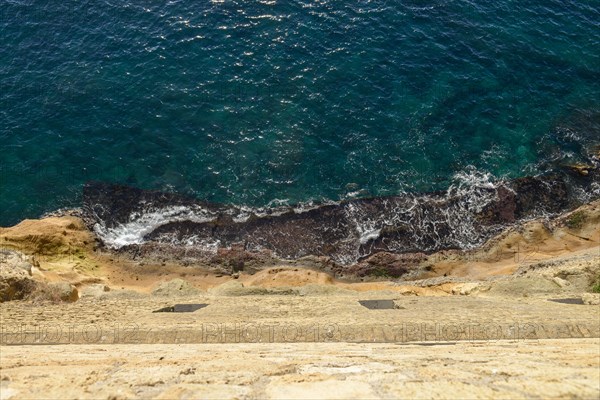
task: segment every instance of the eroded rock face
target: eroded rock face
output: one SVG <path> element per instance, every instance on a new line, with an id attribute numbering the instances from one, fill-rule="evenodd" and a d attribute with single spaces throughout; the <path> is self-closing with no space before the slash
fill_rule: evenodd
<path id="1" fill-rule="evenodd" d="M 30 254 L 34 254 L 37 256 L 52 256 L 60 254 L 72 254 L 79 250 L 90 248 L 94 242 L 94 238 L 80 219 L 75 217 L 50 217 L 39 220 L 25 220 L 18 224 L 9 228 L 0 228 L 0 245 L 5 245 L 8 247 L 16 247 Z"/>
<path id="2" fill-rule="evenodd" d="M 30 258 L 22 253 L 11 250 L 2 250 L 0 253 L 0 302 L 23 299 L 33 292 L 36 287 L 36 283 L 31 277 L 32 264 Z"/>
<path id="3" fill-rule="evenodd" d="M 389 278 L 398 278 L 403 276 L 413 270 L 422 263 L 427 260 L 427 255 L 423 253 L 396 254 L 387 252 L 378 252 L 354 265 L 349 267 L 339 267 L 336 271 L 338 275 L 345 273 L 358 277 Z"/>
<path id="4" fill-rule="evenodd" d="M 12 250 L 0 250 L 0 265 L 10 266 L 26 271 L 28 275 L 32 276 L 32 269 L 35 263 L 31 257 L 24 254 L 18 251 Z"/>

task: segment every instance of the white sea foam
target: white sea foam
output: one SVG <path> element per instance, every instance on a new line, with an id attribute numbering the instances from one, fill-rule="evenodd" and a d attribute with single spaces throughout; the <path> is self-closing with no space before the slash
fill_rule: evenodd
<path id="1" fill-rule="evenodd" d="M 172 206 L 156 210 L 139 213 L 134 213 L 129 217 L 129 221 L 112 228 L 108 228 L 99 224 L 94 227 L 96 232 L 109 247 L 117 249 L 127 245 L 138 244 L 142 244 L 146 235 L 152 232 L 157 228 L 171 222 L 190 221 L 198 223 L 208 222 L 217 218 L 214 214 L 207 210 L 198 207 L 176 206 Z"/>
<path id="2" fill-rule="evenodd" d="M 359 241 L 360 244 L 364 244 L 368 243 L 369 240 L 373 240 L 378 238 L 380 234 L 381 230 L 382 229 L 373 229 L 371 230 L 365 231 L 360 234 Z"/>
<path id="3" fill-rule="evenodd" d="M 289 201 L 288 199 L 275 199 L 269 203 L 264 207 L 259 207 L 237 206 L 227 210 L 226 213 L 232 216 L 233 221 L 237 223 L 243 223 L 249 220 L 252 215 L 260 218 L 268 216 L 280 216 L 287 213 L 292 212 L 299 214 L 322 207 L 324 205 L 337 204 L 339 203 L 331 201 L 320 204 L 316 204 L 312 201 L 304 203 L 301 203 L 293 207 L 288 205 Z"/>
<path id="4" fill-rule="evenodd" d="M 360 258 L 368 255 L 370 250 L 365 248 L 361 251 L 362 246 L 379 237 L 384 227 L 404 227 L 405 232 L 413 246 L 427 252 L 445 247 L 457 247 L 467 249 L 479 245 L 486 238 L 486 232 L 482 232 L 474 216 L 497 198 L 497 188 L 500 183 L 491 174 L 481 172 L 472 166 L 454 175 L 453 183 L 443 196 L 421 195 L 411 195 L 407 193 L 400 197 L 384 199 L 378 212 L 372 206 L 349 202 L 345 207 L 346 218 L 354 227 L 346 241 L 346 247 L 343 254 L 336 254 L 332 257 L 339 263 L 346 265 L 353 264 Z M 393 241 L 387 241 L 386 246 L 392 251 L 406 251 L 402 244 L 394 245 Z M 439 230 L 444 226 L 444 234 Z"/>

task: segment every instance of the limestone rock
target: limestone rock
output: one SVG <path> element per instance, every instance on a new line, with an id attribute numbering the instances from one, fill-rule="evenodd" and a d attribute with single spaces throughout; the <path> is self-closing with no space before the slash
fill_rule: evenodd
<path id="1" fill-rule="evenodd" d="M 512 277 L 509 279 L 498 280 L 491 285 L 490 293 L 494 295 L 520 296 L 524 295 L 541 294 L 547 294 L 560 293 L 561 291 L 553 281 L 547 278 L 539 276 L 533 276 L 529 277 Z"/>
<path id="2" fill-rule="evenodd" d="M 50 256 L 60 254 L 71 254 L 77 250 L 85 249 L 91 247 L 94 240 L 90 231 L 88 231 L 83 223 L 80 219 L 73 217 L 51 217 L 38 220 L 24 220 L 19 224 L 9 228 L 0 228 L 0 243 L 5 243 L 9 246 L 18 248 L 29 253 L 44 256 Z"/>
<path id="3" fill-rule="evenodd" d="M 191 295 L 195 295 L 201 292 L 193 286 L 188 282 L 182 279 L 173 279 L 173 280 L 161 283 L 153 290 L 152 294 L 156 296 L 168 296 Z"/>
<path id="4" fill-rule="evenodd" d="M 55 295 L 59 300 L 67 302 L 76 302 L 79 298 L 79 294 L 77 288 L 67 282 L 57 282 L 48 284 L 49 291 Z"/>
<path id="5" fill-rule="evenodd" d="M 92 284 L 82 288 L 81 291 L 80 297 L 82 298 L 87 297 L 92 297 L 96 298 L 100 297 L 110 290 L 111 289 L 107 286 L 103 284 Z"/>
<path id="6" fill-rule="evenodd" d="M 478 290 L 479 292 L 480 284 L 476 282 L 466 282 L 468 283 L 463 283 L 458 285 L 452 289 L 452 294 L 457 295 L 457 294 L 462 295 L 470 295 L 476 293 Z"/>
<path id="7" fill-rule="evenodd" d="M 566 288 L 573 291 L 585 292 L 589 287 L 593 285 L 600 273 L 600 266 L 597 260 L 597 255 L 586 255 L 568 256 L 522 266 L 516 271 L 516 276 L 542 277 L 550 281 L 555 287 Z"/>
<path id="8" fill-rule="evenodd" d="M 300 295 L 300 289 L 293 287 L 271 287 L 249 286 L 244 285 L 242 282 L 236 280 L 232 280 L 211 288 L 207 291 L 212 295 L 221 296 L 245 296 L 278 295 Z M 316 285 L 306 285 L 303 289 L 304 296 L 312 289 Z"/>
<path id="9" fill-rule="evenodd" d="M 33 262 L 31 258 L 20 252 L 12 250 L 0 250 L 0 264 L 10 265 L 15 268 L 19 268 L 25 271 L 30 275 L 32 275 Z"/>
<path id="10" fill-rule="evenodd" d="M 582 296 L 582 300 L 584 304 L 589 305 L 600 305 L 600 293 L 584 293 Z"/>
<path id="11" fill-rule="evenodd" d="M 294 287 L 303 286 L 309 284 L 315 284 L 326 285 L 333 284 L 333 278 L 328 274 L 318 271 L 302 268 L 297 268 L 279 267 L 275 268 L 266 269 L 255 274 L 244 281 L 245 286 L 274 287 L 280 287 L 289 286 Z"/>
<path id="12" fill-rule="evenodd" d="M 567 280 L 563 279 L 559 277 L 555 277 L 551 279 L 555 282 L 559 287 L 564 288 L 568 286 L 570 286 L 570 282 Z"/>
<path id="13" fill-rule="evenodd" d="M 19 393 L 19 391 L 13 388 L 8 387 L 4 387 L 1 389 L 2 395 L 2 400 L 6 400 L 11 399 L 18 395 Z"/>
<path id="14" fill-rule="evenodd" d="M 338 381 L 332 379 L 320 381 L 300 382 L 288 382 L 282 379 L 272 380 L 266 388 L 266 392 L 269 398 L 302 399 L 338 399 L 342 398 L 365 399 L 374 399 L 379 398 L 374 392 L 372 387 L 369 383 L 357 381 L 344 381 L 343 385 Z"/>
<path id="15" fill-rule="evenodd" d="M 35 290 L 36 284 L 31 277 L 31 265 L 28 261 L 28 257 L 19 252 L 10 250 L 5 250 L 0 252 L 0 302 L 23 299 Z"/>

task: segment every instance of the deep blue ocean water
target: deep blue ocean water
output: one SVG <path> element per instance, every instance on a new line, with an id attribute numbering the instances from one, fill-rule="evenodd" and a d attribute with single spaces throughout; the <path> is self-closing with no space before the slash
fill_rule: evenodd
<path id="1" fill-rule="evenodd" d="M 251 206 L 263 206 L 446 189 L 457 174 L 486 173 L 499 179 L 537 174 L 559 164 L 579 160 L 600 135 L 600 0 L 466 1 L 460 0 L 286 1 L 105 1 L 1 0 L 0 11 L 0 225 L 5 226 L 62 207 L 78 206 L 82 184 L 90 179 L 190 194 L 204 200 Z"/>

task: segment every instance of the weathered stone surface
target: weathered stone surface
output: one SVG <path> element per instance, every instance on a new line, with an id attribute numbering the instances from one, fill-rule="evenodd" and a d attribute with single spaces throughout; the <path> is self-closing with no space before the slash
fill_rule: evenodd
<path id="1" fill-rule="evenodd" d="M 79 296 L 78 289 L 72 285 L 67 282 L 56 282 L 54 283 L 49 283 L 48 288 L 50 293 L 54 293 L 59 300 L 66 302 L 74 302 L 78 300 Z"/>
<path id="2" fill-rule="evenodd" d="M 91 297 L 97 298 L 103 296 L 105 293 L 110 291 L 110 289 L 107 285 L 101 284 L 92 284 L 90 285 L 84 286 L 84 287 L 80 289 L 80 298 Z"/>
<path id="3" fill-rule="evenodd" d="M 552 281 L 557 288 L 566 289 L 573 291 L 586 291 L 595 283 L 600 275 L 600 264 L 597 256 L 582 255 L 569 258 L 559 258 L 523 266 L 516 271 L 516 275 L 521 276 L 528 276 L 529 278 L 542 277 Z"/>
<path id="4" fill-rule="evenodd" d="M 470 295 L 475 293 L 479 291 L 481 284 L 477 282 L 466 282 L 468 283 L 463 283 L 458 285 L 452 289 L 452 293 L 455 295 Z"/>
<path id="5" fill-rule="evenodd" d="M 12 250 L 0 250 L 0 265 L 7 265 L 24 270 L 29 274 L 27 275 L 32 275 L 32 270 L 34 262 L 31 257 L 24 254 L 18 251 Z"/>
<path id="6" fill-rule="evenodd" d="M 17 398 L 78 398 L 127 399 L 131 398 L 182 399 L 289 399 L 293 398 L 310 399 L 334 398 L 361 399 L 512 399 L 526 397 L 596 399 L 600 390 L 597 349 L 600 343 L 599 339 L 556 339 L 548 340 L 489 341 L 484 343 L 463 343 L 422 346 L 401 346 L 385 343 L 266 343 L 173 345 L 114 345 L 29 346 L 25 353 L 20 346 L 7 346 L 2 349 L 3 370 L 11 374 L 12 381 L 3 383 L 2 392 Z M 61 373 L 47 373 L 58 369 Z"/>
<path id="7" fill-rule="evenodd" d="M 379 399 L 371 385 L 365 382 L 357 381 L 346 381 L 342 386 L 336 379 L 331 379 L 319 381 L 303 382 L 289 382 L 289 379 L 278 378 L 268 385 L 266 392 L 268 398 L 273 399 L 352 399 Z M 341 367 L 339 367 L 340 372 L 345 370 Z"/>
<path id="8" fill-rule="evenodd" d="M 33 254 L 37 257 L 51 256 L 59 254 L 75 254 L 79 251 L 91 248 L 94 242 L 93 235 L 88 230 L 84 223 L 79 218 L 73 217 L 51 217 L 38 220 L 24 220 L 20 223 L 10 228 L 0 228 L 0 244 L 10 248 L 17 248 L 29 254 Z"/>
<path id="9" fill-rule="evenodd" d="M 515 214 L 517 205 L 516 201 L 517 193 L 506 186 L 501 186 L 497 188 L 497 200 L 486 206 L 478 216 L 479 222 L 486 224 L 499 224 L 513 223 L 516 218 Z"/>
<path id="10" fill-rule="evenodd" d="M 570 286 L 570 282 L 566 280 L 559 277 L 555 277 L 551 279 L 560 287 L 563 288 Z"/>
<path id="11" fill-rule="evenodd" d="M 529 277 L 517 277 L 507 280 L 501 280 L 494 283 L 490 290 L 490 294 L 510 296 L 527 296 L 533 294 L 546 294 L 559 293 L 563 290 L 555 284 L 552 280 L 544 277 L 536 276 L 531 276 Z"/>
<path id="12" fill-rule="evenodd" d="M 19 252 L 10 250 L 0 251 L 0 302 L 23 299 L 35 290 L 36 284 L 31 277 L 31 272 L 32 266 L 27 256 Z"/>
<path id="13" fill-rule="evenodd" d="M 347 268 L 339 267 L 336 271 L 338 275 L 345 273 L 359 277 L 390 278 L 400 278 L 418 266 L 427 259 L 427 255 L 423 253 L 395 254 L 387 252 L 380 252 L 374 254 L 357 264 Z"/>
<path id="14" fill-rule="evenodd" d="M 35 290 L 35 282 L 23 271 L 16 272 L 16 270 L 8 271 L 6 267 L 0 267 L 0 301 L 18 300 L 22 299 Z"/>
<path id="15" fill-rule="evenodd" d="M 152 294 L 156 296 L 181 296 L 198 294 L 200 291 L 194 287 L 188 282 L 182 279 L 173 279 L 173 280 L 165 282 L 160 283 L 157 288 L 153 290 Z"/>
<path id="16" fill-rule="evenodd" d="M 584 304 L 589 305 L 600 305 L 600 293 L 584 293 L 582 296 L 582 300 Z"/>

